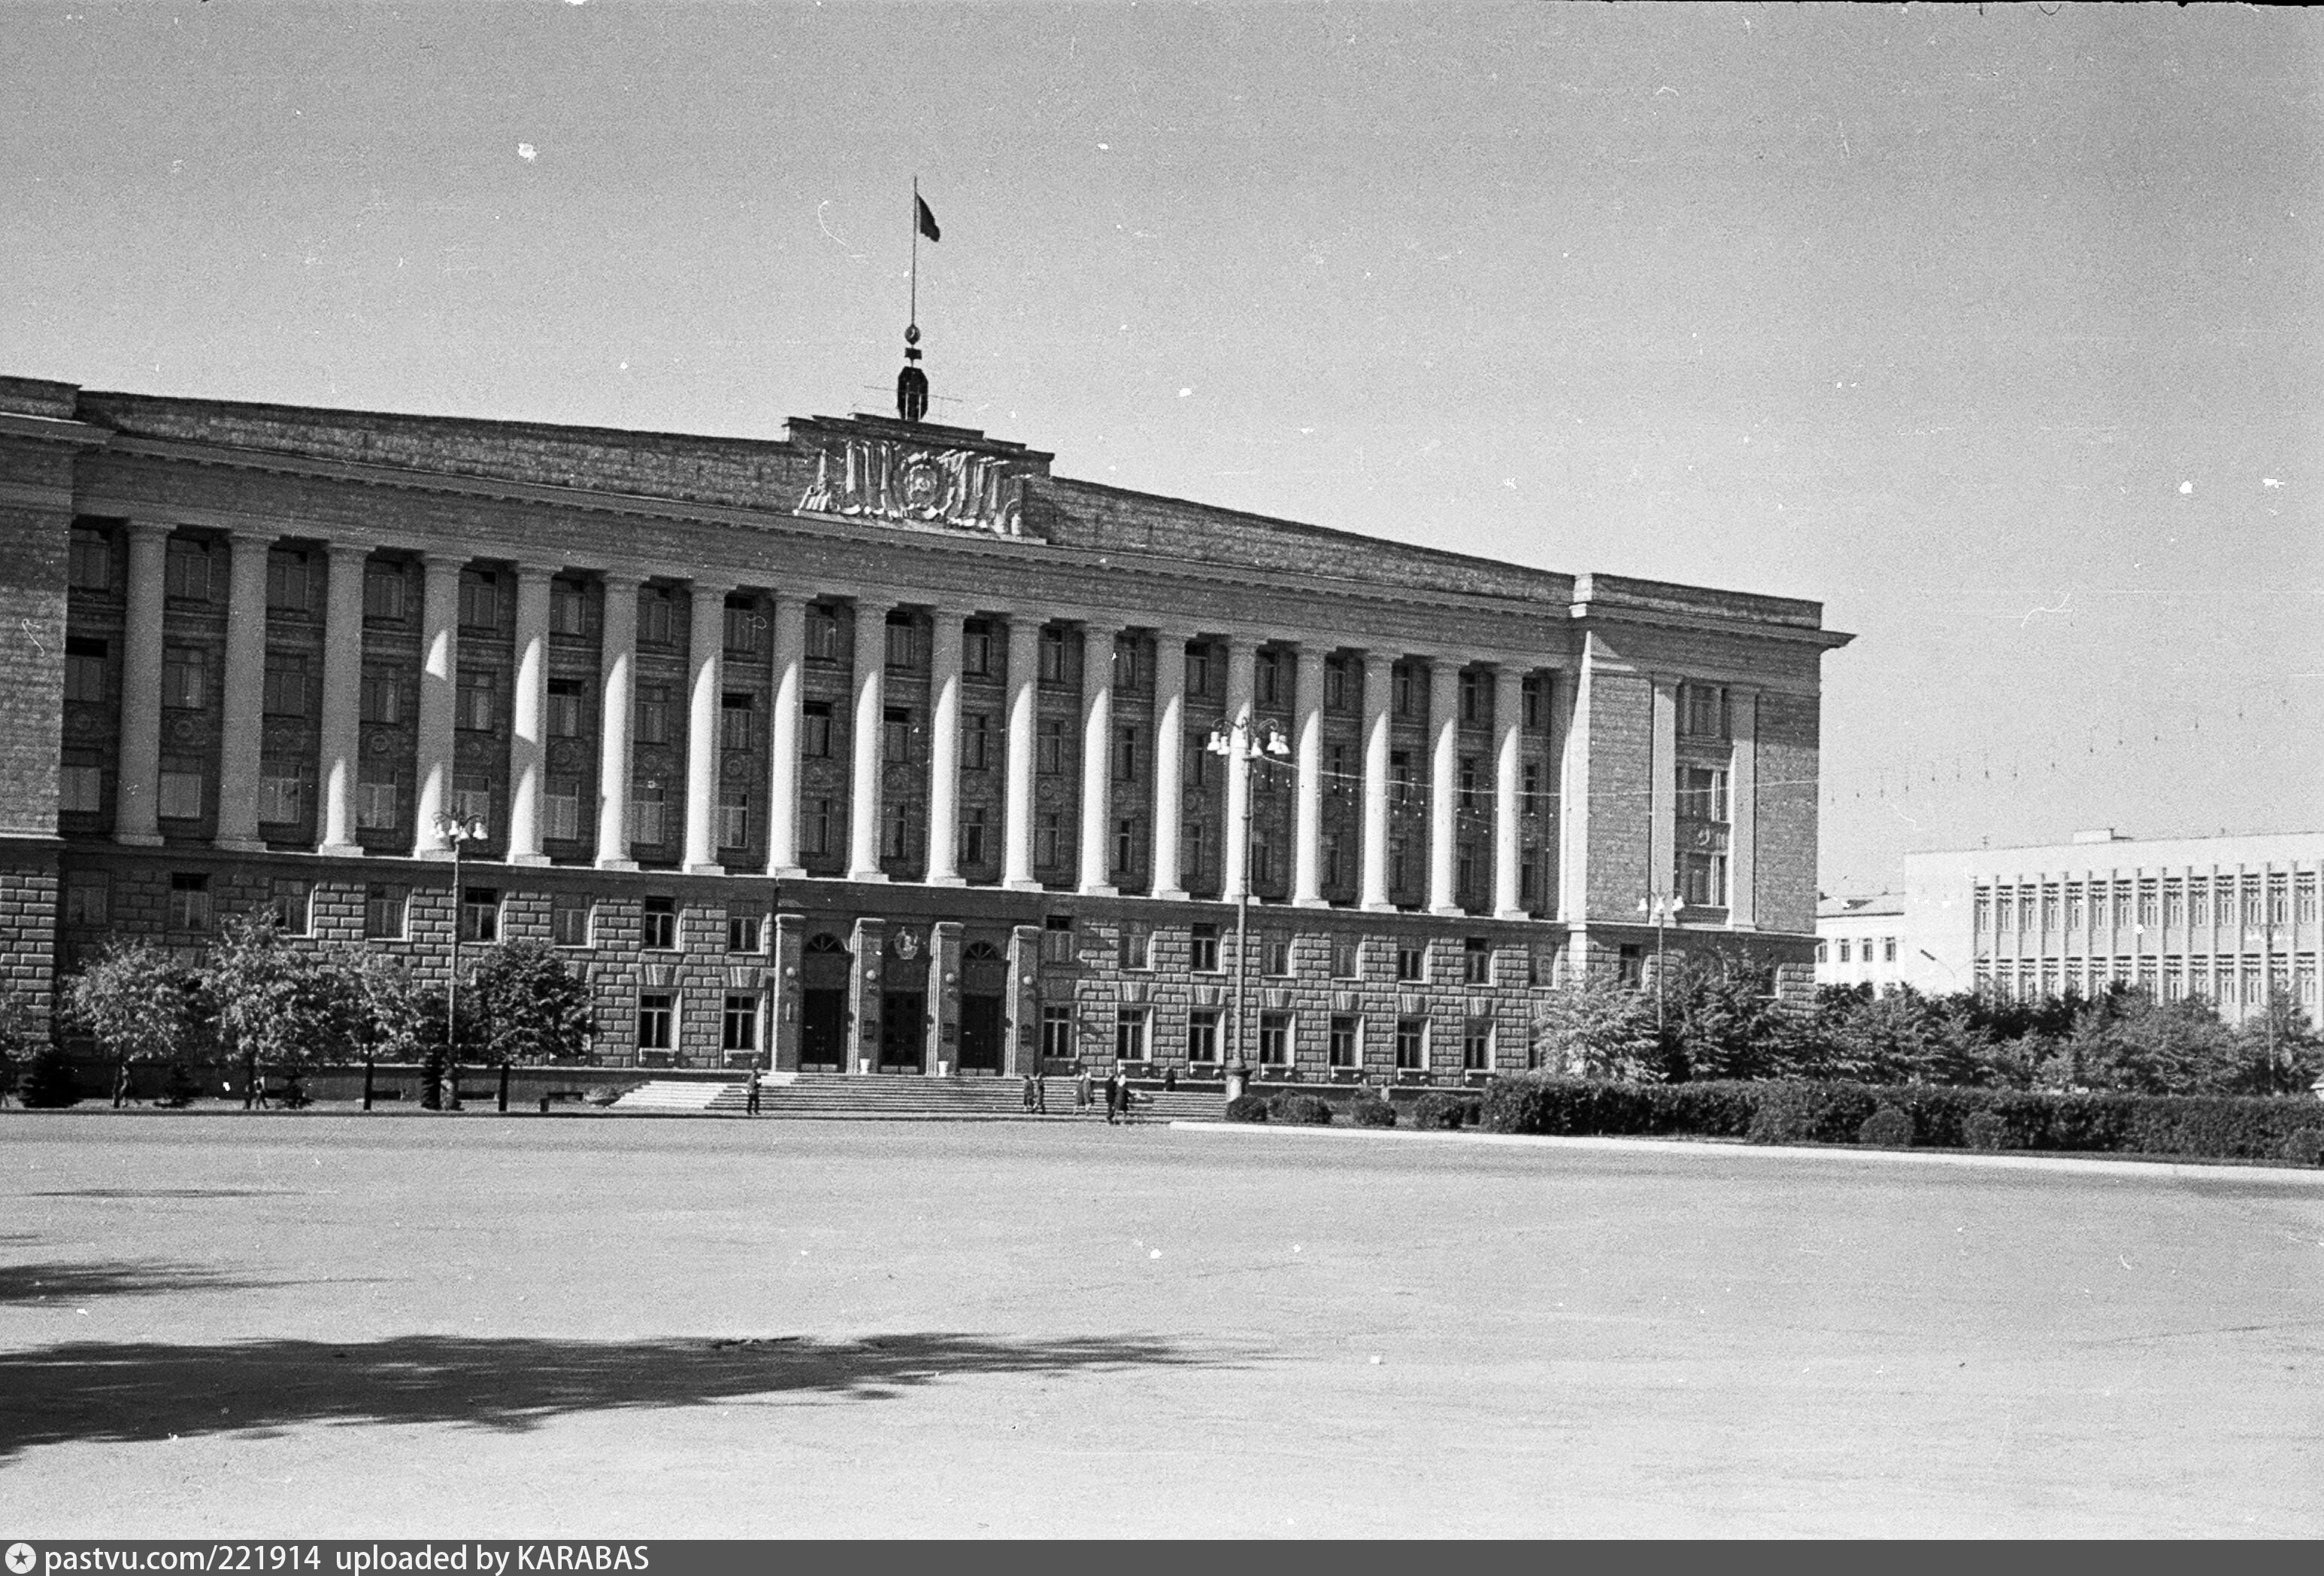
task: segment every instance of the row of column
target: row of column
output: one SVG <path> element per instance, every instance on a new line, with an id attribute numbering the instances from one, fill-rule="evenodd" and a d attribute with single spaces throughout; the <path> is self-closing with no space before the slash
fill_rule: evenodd
<path id="1" fill-rule="evenodd" d="M 229 851 L 258 851 L 269 535 L 236 530 L 232 538 L 217 843 Z M 130 525 L 117 842 L 157 844 L 166 524 L 138 521 Z M 318 853 L 355 855 L 366 544 L 329 545 L 320 726 Z M 542 865 L 551 565 L 517 563 L 506 860 Z M 423 557 L 414 855 L 444 858 L 450 849 L 436 818 L 448 806 L 453 770 L 460 558 Z M 603 576 L 598 866 L 627 870 L 640 576 Z M 724 603 L 734 584 L 692 582 L 684 868 L 716 874 Z M 855 604 L 849 880 L 880 882 L 887 605 L 862 598 Z M 802 875 L 797 843 L 807 598 L 774 593 L 769 874 Z M 1008 619 L 1003 886 L 1036 890 L 1033 848 L 1039 618 Z M 960 886 L 957 834 L 963 629 L 971 608 L 942 605 L 934 610 L 927 881 Z M 1122 625 L 1086 622 L 1082 703 L 1081 891 L 1111 896 L 1112 653 Z M 1179 899 L 1186 687 L 1183 653 L 1194 630 L 1157 632 L 1150 892 Z M 1294 904 L 1322 908 L 1323 652 L 1302 650 L 1294 692 Z M 1388 910 L 1391 657 L 1364 655 L 1362 907 Z M 1456 914 L 1457 667 L 1433 662 L 1428 908 Z M 1495 768 L 1494 911 L 1519 918 L 1521 669 L 1506 663 L 1494 668 Z M 1249 762 L 1235 757 L 1227 780 L 1223 896 L 1242 897 L 1249 879 L 1242 828 L 1251 790 Z M 1227 638 L 1227 725 L 1253 725 L 1257 647 L 1247 636 Z"/>

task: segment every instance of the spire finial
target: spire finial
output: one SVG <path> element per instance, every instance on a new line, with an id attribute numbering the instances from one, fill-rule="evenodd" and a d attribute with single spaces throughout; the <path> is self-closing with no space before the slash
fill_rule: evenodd
<path id="1" fill-rule="evenodd" d="M 906 364 L 899 373 L 897 384 L 898 414 L 905 423 L 917 424 L 925 417 L 928 403 L 928 384 L 926 375 L 918 364 L 922 356 L 918 346 L 920 332 L 916 323 L 906 329 Z"/>

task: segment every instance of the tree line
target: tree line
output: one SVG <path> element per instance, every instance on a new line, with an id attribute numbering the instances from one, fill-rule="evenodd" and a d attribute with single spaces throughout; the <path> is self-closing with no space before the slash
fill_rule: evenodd
<path id="1" fill-rule="evenodd" d="M 352 945 L 302 946 L 282 934 L 271 913 L 232 920 L 198 963 L 143 938 L 113 942 L 60 983 L 59 1018 L 63 1028 L 88 1036 L 108 1065 L 113 1105 L 127 1101 L 134 1069 L 144 1064 L 167 1069 L 163 1101 L 181 1104 L 206 1090 L 203 1074 L 222 1074 L 224 1093 L 240 1095 L 245 1109 L 276 1095 L 293 1104 L 305 1103 L 304 1080 L 318 1066 L 355 1063 L 420 1063 L 424 1068 L 421 1102 L 433 1110 L 452 1099 L 461 1062 L 495 1066 L 583 1060 L 594 1020 L 587 983 L 545 944 L 522 940 L 485 947 L 462 976 L 456 1026 L 450 1022 L 445 985 L 422 980 L 405 960 Z M 19 1081 L 27 1103 L 71 1103 L 75 1074 L 63 1049 L 21 1009 L 0 1019 L 0 1094 Z"/>
<path id="2" fill-rule="evenodd" d="M 2162 1000 L 2144 989 L 2117 983 L 2092 1000 L 2072 994 L 2026 1002 L 1971 991 L 1929 995 L 1907 987 L 1824 986 L 1805 1004 L 1777 1000 L 1769 971 L 1734 955 L 1670 956 L 1663 968 L 1659 1010 L 1655 989 L 1595 976 L 1550 998 L 1536 1021 L 1536 1048 L 1544 1068 L 1591 1078 L 1631 1082 L 1793 1079 L 2169 1095 L 2307 1093 L 2324 1065 L 2324 1045 L 2306 1013 L 2281 990 L 2252 1020 L 2231 1026 L 2201 998 Z"/>

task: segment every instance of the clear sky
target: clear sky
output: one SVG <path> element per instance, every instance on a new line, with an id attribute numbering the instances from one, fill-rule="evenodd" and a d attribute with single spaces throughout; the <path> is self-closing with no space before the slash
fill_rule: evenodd
<path id="1" fill-rule="evenodd" d="M 2153 6 L 851 6 L 65 5 L 0 4 L 0 370 L 154 392 L 771 437 L 788 415 L 887 408 L 899 359 L 914 174 L 945 228 L 920 272 L 936 418 L 1056 450 L 1062 473 L 1508 559 L 1810 597 L 1859 641 L 1826 660 L 1824 887 L 1879 887 L 1910 848 L 2053 841 L 2090 825 L 2176 835 L 2324 826 L 2324 20 L 2300 10 Z"/>

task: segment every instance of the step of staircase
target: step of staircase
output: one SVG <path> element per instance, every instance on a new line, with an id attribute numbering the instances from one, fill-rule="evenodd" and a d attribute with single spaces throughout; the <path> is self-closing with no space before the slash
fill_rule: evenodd
<path id="1" fill-rule="evenodd" d="M 824 1119 L 956 1120 L 1024 1120 L 1021 1079 L 986 1077 L 935 1078 L 907 1075 L 808 1075 L 781 1085 L 769 1083 L 762 1088 L 762 1115 Z M 1145 1120 L 1190 1120 L 1217 1116 L 1220 1100 L 1217 1092 L 1139 1091 L 1138 1116 Z M 1083 1119 L 1103 1120 L 1102 1092 L 1086 1110 L 1076 1110 L 1069 1081 L 1050 1080 L 1046 1117 L 1033 1120 Z"/>

